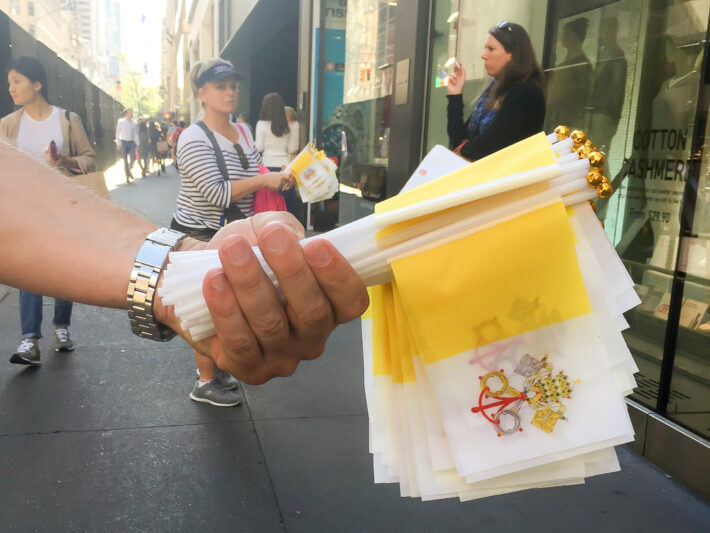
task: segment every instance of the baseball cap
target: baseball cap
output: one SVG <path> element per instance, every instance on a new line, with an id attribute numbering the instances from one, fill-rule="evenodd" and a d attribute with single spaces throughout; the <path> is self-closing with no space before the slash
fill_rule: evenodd
<path id="1" fill-rule="evenodd" d="M 199 75 L 196 80 L 195 83 L 198 88 L 210 81 L 217 81 L 229 78 L 234 78 L 237 80 L 241 80 L 246 79 L 244 75 L 236 71 L 231 65 L 224 63 L 220 63 L 210 67 Z"/>

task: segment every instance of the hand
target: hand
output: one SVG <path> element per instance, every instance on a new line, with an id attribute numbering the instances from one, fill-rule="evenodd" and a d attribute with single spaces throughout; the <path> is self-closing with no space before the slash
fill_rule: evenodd
<path id="1" fill-rule="evenodd" d="M 289 173 L 281 172 L 269 172 L 271 173 L 261 174 L 260 176 L 263 182 L 263 186 L 275 191 L 289 190 L 293 184 L 295 180 L 293 176 Z"/>
<path id="2" fill-rule="evenodd" d="M 460 62 L 456 62 L 454 66 L 453 72 L 449 78 L 447 86 L 447 91 L 449 95 L 455 95 L 462 94 L 464 87 L 466 79 L 465 69 L 463 67 Z"/>
<path id="3" fill-rule="evenodd" d="M 58 154 L 58 159 L 53 159 L 49 147 L 44 148 L 45 161 L 51 166 L 56 167 L 62 167 L 66 168 L 74 161 L 61 153 Z"/>
<path id="4" fill-rule="evenodd" d="M 294 174 L 289 171 L 290 172 L 286 172 L 288 175 L 288 184 L 281 190 L 288 190 L 292 188 L 296 185 L 296 178 Z M 286 164 L 281 166 L 281 172 L 285 172 L 286 168 Z"/>
<path id="5" fill-rule="evenodd" d="M 337 325 L 355 319 L 367 308 L 368 298 L 362 282 L 352 268 L 330 243 L 322 240 L 312 241 L 303 250 L 297 240 L 303 236 L 303 229 L 294 217 L 284 212 L 269 212 L 232 223 L 219 231 L 208 244 L 186 239 L 180 249 L 219 248 L 223 268 L 210 271 L 205 278 L 203 293 L 217 330 L 217 335 L 199 342 L 192 342 L 188 332 L 182 332 L 171 307 L 165 308 L 158 302 L 153 306 L 157 320 L 171 326 L 201 352 L 211 356 L 219 368 L 250 384 L 261 384 L 274 377 L 291 375 L 302 359 L 314 359 L 323 353 L 328 336 Z M 276 275 L 287 302 L 285 306 L 279 301 L 276 290 L 263 271 L 251 248 L 256 242 L 259 246 L 266 260 Z"/>
<path id="6" fill-rule="evenodd" d="M 116 147 L 117 151 L 122 151 L 122 148 L 120 144 L 116 144 Z"/>

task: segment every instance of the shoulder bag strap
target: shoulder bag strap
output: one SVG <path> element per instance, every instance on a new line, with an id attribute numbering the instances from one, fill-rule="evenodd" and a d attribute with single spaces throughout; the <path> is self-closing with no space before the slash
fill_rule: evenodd
<path id="1" fill-rule="evenodd" d="M 71 157 L 73 156 L 72 135 L 71 127 L 70 112 L 68 109 L 65 109 L 65 116 L 67 120 L 68 124 L 68 130 L 69 156 Z"/>
<path id="2" fill-rule="evenodd" d="M 244 140 L 245 143 L 249 149 L 251 149 L 251 145 L 250 144 L 243 128 L 242 125 L 237 122 L 237 125 L 240 131 L 241 135 Z"/>
<path id="3" fill-rule="evenodd" d="M 208 138 L 212 145 L 215 152 L 216 157 L 218 165 L 222 174 L 224 180 L 229 182 L 229 176 L 228 172 L 222 151 L 212 131 L 206 125 L 202 120 L 197 121 L 197 125 L 202 129 Z"/>
<path id="4" fill-rule="evenodd" d="M 204 132 L 211 143 L 215 152 L 218 166 L 225 181 L 229 181 L 229 176 L 228 172 L 222 151 L 211 129 L 201 120 L 196 122 L 196 123 Z M 237 216 L 242 215 L 238 218 L 245 218 L 238 206 L 234 205 L 236 213 Z"/>

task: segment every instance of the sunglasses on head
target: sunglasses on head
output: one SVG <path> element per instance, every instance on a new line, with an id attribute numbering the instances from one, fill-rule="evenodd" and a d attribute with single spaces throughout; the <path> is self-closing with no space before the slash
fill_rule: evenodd
<path id="1" fill-rule="evenodd" d="M 236 143 L 233 145 L 237 153 L 241 163 L 243 170 L 247 170 L 250 165 L 249 160 L 244 151 L 241 145 Z"/>
<path id="2" fill-rule="evenodd" d="M 500 22 L 495 26 L 498 28 L 504 30 L 512 31 L 511 23 L 509 21 L 505 20 Z"/>

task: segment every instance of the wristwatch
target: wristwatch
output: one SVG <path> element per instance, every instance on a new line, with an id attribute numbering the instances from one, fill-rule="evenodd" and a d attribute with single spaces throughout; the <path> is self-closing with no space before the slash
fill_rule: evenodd
<path id="1" fill-rule="evenodd" d="M 145 242 L 140 249 L 135 259 L 134 266 L 131 273 L 127 293 L 127 309 L 133 333 L 141 337 L 162 342 L 167 342 L 177 334 L 173 330 L 157 322 L 153 314 L 153 306 L 158 278 L 167 261 L 168 255 L 185 237 L 184 233 L 166 228 L 161 228 L 148 235 Z"/>

